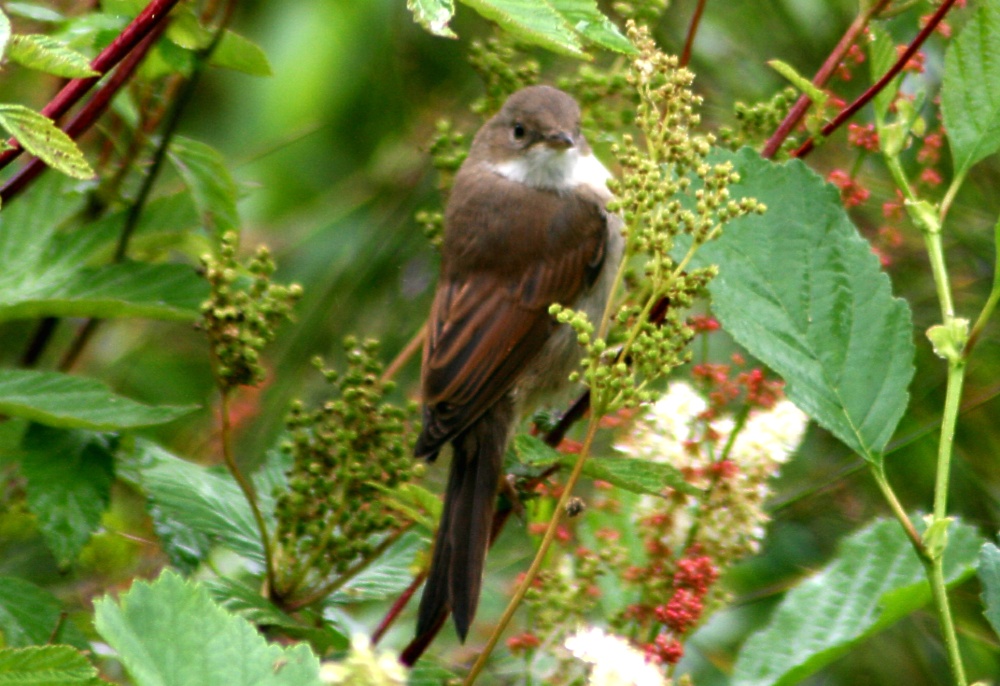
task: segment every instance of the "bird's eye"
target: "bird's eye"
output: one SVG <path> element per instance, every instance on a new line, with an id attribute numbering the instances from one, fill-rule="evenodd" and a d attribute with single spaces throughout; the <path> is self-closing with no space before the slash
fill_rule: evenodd
<path id="1" fill-rule="evenodd" d="M 513 135 L 516 140 L 520 140 L 524 138 L 526 132 L 524 126 L 519 122 L 514 124 L 513 129 Z"/>

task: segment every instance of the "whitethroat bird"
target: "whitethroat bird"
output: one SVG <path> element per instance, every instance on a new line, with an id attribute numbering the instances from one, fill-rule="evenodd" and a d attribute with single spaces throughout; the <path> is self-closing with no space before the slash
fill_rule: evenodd
<path id="1" fill-rule="evenodd" d="M 457 174 L 447 207 L 440 277 L 430 314 L 422 367 L 423 427 L 415 448 L 416 456 L 433 461 L 447 442 L 454 446 L 442 517 L 435 540 L 431 566 L 419 609 L 417 637 L 435 629 L 451 610 L 459 637 L 464 642 L 477 608 L 504 454 L 515 423 L 544 397 L 567 386 L 569 374 L 580 361 L 575 331 L 553 319 L 548 308 L 555 303 L 585 311 L 596 325 L 602 315 L 623 250 L 620 218 L 607 212 L 609 173 L 595 157 L 580 130 L 580 108 L 568 94 L 548 86 L 531 86 L 512 94 L 498 113 L 477 131 L 468 156 Z"/>

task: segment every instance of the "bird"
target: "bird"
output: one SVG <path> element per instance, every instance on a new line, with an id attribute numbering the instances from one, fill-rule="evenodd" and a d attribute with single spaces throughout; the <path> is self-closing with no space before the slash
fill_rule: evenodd
<path id="1" fill-rule="evenodd" d="M 573 329 L 554 320 L 549 307 L 555 303 L 586 312 L 593 323 L 601 319 L 624 250 L 620 217 L 608 211 L 610 173 L 594 155 L 580 129 L 580 107 L 570 95 L 552 86 L 538 85 L 516 90 L 474 136 L 469 153 L 457 173 L 446 207 L 439 279 L 432 303 L 421 364 L 422 428 L 414 448 L 415 456 L 433 462 L 449 442 L 453 449 L 441 518 L 435 537 L 428 576 L 418 611 L 416 637 L 438 629 L 451 611 L 458 637 L 464 643 L 477 610 L 504 454 L 517 423 L 545 399 L 555 397 L 570 384 L 569 375 L 578 366 L 581 352 Z"/>

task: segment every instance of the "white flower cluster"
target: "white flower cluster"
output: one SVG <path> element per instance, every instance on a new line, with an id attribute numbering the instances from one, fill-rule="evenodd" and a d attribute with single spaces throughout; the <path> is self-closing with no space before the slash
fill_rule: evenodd
<path id="1" fill-rule="evenodd" d="M 607 633 L 598 627 L 580 628 L 576 633 L 565 640 L 564 645 L 575 657 L 591 666 L 588 684 L 592 686 L 667 686 L 668 683 L 658 667 L 646 661 L 644 654 L 623 638 Z"/>
<path id="2" fill-rule="evenodd" d="M 808 417 L 791 402 L 783 398 L 768 410 L 758 409 L 751 413 L 735 437 L 727 458 L 735 467 L 735 473 L 714 483 L 709 498 L 697 511 L 694 498 L 689 500 L 691 507 L 672 509 L 674 535 L 664 543 L 673 546 L 682 545 L 696 516 L 699 523 L 699 540 L 709 553 L 712 549 L 723 558 L 732 559 L 758 550 L 767 518 L 761 506 L 769 493 L 768 480 L 774 477 L 799 446 L 808 423 Z M 667 462 L 680 469 L 701 488 L 711 484 L 710 469 L 728 444 L 737 423 L 729 416 L 717 417 L 708 422 L 702 416 L 709 407 L 706 400 L 685 382 L 674 382 L 667 391 L 637 422 L 635 430 L 627 442 L 616 446 L 621 451 L 642 459 Z M 643 508 L 650 510 L 662 508 L 663 502 L 652 498 L 643 500 Z M 710 432 L 716 439 L 710 442 L 703 440 Z"/>
<path id="3" fill-rule="evenodd" d="M 361 634 L 357 634 L 352 637 L 350 654 L 341 662 L 324 662 L 321 667 L 320 676 L 323 684 L 359 686 L 404 686 L 407 682 L 406 670 L 399 662 L 397 656 L 388 651 L 375 652 L 367 636 Z"/>

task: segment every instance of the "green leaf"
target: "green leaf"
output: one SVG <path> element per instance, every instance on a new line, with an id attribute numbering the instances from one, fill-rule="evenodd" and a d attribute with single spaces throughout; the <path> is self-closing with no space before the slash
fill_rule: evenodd
<path id="1" fill-rule="evenodd" d="M 822 109 L 829 97 L 823 89 L 816 86 L 808 79 L 802 76 L 790 65 L 782 61 L 774 59 L 767 62 L 768 65 L 791 83 L 794 87 L 807 96 L 816 104 L 818 109 Z"/>
<path id="2" fill-rule="evenodd" d="M 884 629 L 928 603 L 932 596 L 923 568 L 898 522 L 894 520 L 878 520 L 843 541 L 834 559 L 820 572 L 802 583 L 785 596 L 765 629 L 752 635 L 740 651 L 733 673 L 733 686 L 780 686 L 798 683 L 848 651 L 850 647 Z M 946 581 L 951 585 L 973 574 L 981 538 L 974 527 L 956 522 L 952 529 L 944 564 Z"/>
<path id="3" fill-rule="evenodd" d="M 628 457 L 590 457 L 583 466 L 583 474 L 592 479 L 606 481 L 615 486 L 634 493 L 647 494 L 661 496 L 667 487 L 686 494 L 696 495 L 702 491 L 684 479 L 679 470 L 669 464 Z M 575 463 L 576 457 L 571 455 L 563 457 L 562 464 L 568 469 Z"/>
<path id="4" fill-rule="evenodd" d="M 188 50 L 198 50 L 207 47 L 212 41 L 212 32 L 202 26 L 193 10 L 188 7 L 180 7 L 171 14 L 171 21 L 166 30 L 166 37 L 176 45 Z"/>
<path id="5" fill-rule="evenodd" d="M 346 634 L 339 631 L 328 621 L 319 621 L 319 626 L 307 625 L 283 612 L 268 600 L 262 597 L 259 586 L 255 589 L 228 578 L 219 578 L 205 582 L 214 600 L 224 608 L 260 627 L 279 627 L 282 633 L 296 638 L 309 641 L 310 645 L 320 654 L 325 654 L 335 650 L 344 650 L 349 646 L 350 640 Z"/>
<path id="6" fill-rule="evenodd" d="M 65 17 L 58 12 L 48 7 L 28 2 L 5 2 L 4 4 L 7 12 L 12 15 L 18 16 L 40 22 L 47 22 L 51 23 L 64 21 Z"/>
<path id="7" fill-rule="evenodd" d="M 8 55 L 11 60 L 25 67 L 57 76 L 69 78 L 84 78 L 98 75 L 98 72 L 91 68 L 89 59 L 84 55 L 70 48 L 63 42 L 46 35 L 36 34 L 20 34 L 13 37 L 9 45 Z"/>
<path id="8" fill-rule="evenodd" d="M 497 23 L 502 28 L 521 40 L 539 45 L 555 52 L 581 58 L 586 58 L 577 35 L 566 19 L 559 14 L 547 0 L 460 0 L 465 4 L 472 8 L 484 17 Z"/>
<path id="9" fill-rule="evenodd" d="M 115 394 L 99 381 L 55 372 L 17 369 L 0 370 L 0 413 L 11 416 L 24 417 L 46 425 L 65 428 L 77 428 L 101 431 L 156 425 L 172 421 L 193 411 L 196 406 L 150 406 Z"/>
<path id="10" fill-rule="evenodd" d="M 997 58 L 996 46 L 1000 44 L 1000 4 L 993 2 L 979 3 L 978 9 L 957 38 L 950 42 L 945 58 L 945 67 L 940 96 L 943 119 L 952 151 L 956 176 L 962 176 L 976 163 L 1000 149 L 1000 62 Z"/>
<path id="11" fill-rule="evenodd" d="M 24 647 L 32 645 L 42 645 L 51 641 L 53 633 L 62 622 L 61 614 L 62 608 L 57 598 L 48 591 L 25 580 L 8 576 L 0 576 L 0 630 L 5 645 L 9 647 Z M 0 677 L 0 683 L 4 683 Z"/>
<path id="12" fill-rule="evenodd" d="M 993 628 L 994 632 L 1000 635 L 1000 549 L 991 543 L 985 543 L 980 552 L 979 558 L 978 575 L 983 589 L 982 596 L 985 616 Z"/>
<path id="13" fill-rule="evenodd" d="M 96 669 L 83 654 L 68 646 L 45 646 L 0 650 L 0 683 L 11 686 L 93 686 L 106 683 L 99 679 Z"/>
<path id="14" fill-rule="evenodd" d="M 627 54 L 635 54 L 635 48 L 631 43 L 607 17 L 601 13 L 595 0 L 548 0 L 552 5 L 568 22 L 574 29 L 592 43 L 612 51 Z"/>
<path id="15" fill-rule="evenodd" d="M 7 47 L 11 36 L 11 25 L 9 19 L 1 7 L 0 10 L 0 60 L 5 56 Z"/>
<path id="16" fill-rule="evenodd" d="M 190 266 L 179 264 L 151 264 L 134 262 L 97 266 L 87 264 L 102 250 L 108 255 L 121 229 L 122 215 L 73 231 L 60 231 L 60 227 L 82 207 L 83 195 L 67 189 L 71 181 L 54 174 L 46 174 L 16 203 L 0 212 L 0 320 L 47 316 L 110 317 L 147 317 L 165 319 L 191 320 L 198 316 L 200 304 L 207 296 L 207 285 Z M 145 231 L 148 222 L 144 219 L 136 231 Z"/>
<path id="17" fill-rule="evenodd" d="M 460 676 L 440 665 L 431 662 L 426 658 L 419 661 L 413 668 L 408 675 L 407 682 L 407 686 L 439 686 L 442 684 L 453 683 L 460 678 Z"/>
<path id="18" fill-rule="evenodd" d="M 0 104 L 0 126 L 6 130 L 28 151 L 56 170 L 71 177 L 81 179 L 89 179 L 94 177 L 94 172 L 87 162 L 82 152 L 73 140 L 54 124 L 52 120 L 37 112 L 21 105 L 13 104 Z"/>
<path id="19" fill-rule="evenodd" d="M 895 44 L 891 36 L 881 22 L 876 21 L 869 24 L 870 40 L 868 47 L 870 58 L 869 62 L 871 77 L 873 83 L 880 79 L 892 66 L 897 58 Z M 885 122 L 886 116 L 898 90 L 899 83 L 902 77 L 898 75 L 883 89 L 874 97 L 873 103 L 876 123 L 880 128 Z"/>
<path id="20" fill-rule="evenodd" d="M 696 256 L 697 265 L 719 264 L 719 276 L 709 284 L 714 310 L 726 330 L 749 352 L 780 374 L 787 382 L 786 393 L 801 409 L 867 460 L 877 463 L 907 405 L 915 352 L 910 311 L 905 301 L 892 297 L 890 281 L 880 269 L 878 260 L 851 222 L 841 204 L 838 192 L 798 160 L 779 165 L 762 159 L 754 151 L 743 150 L 732 158 L 743 181 L 732 189 L 734 198 L 754 197 L 768 205 L 765 214 L 744 217 L 730 224 L 719 240 L 701 247 Z"/>
<path id="21" fill-rule="evenodd" d="M 240 222 L 236 206 L 237 198 L 237 187 L 221 155 L 214 149 L 207 145 L 178 135 L 171 143 L 169 157 L 191 191 L 200 212 L 219 233 L 239 228 Z"/>
<path id="22" fill-rule="evenodd" d="M 138 686 L 158 686 L 168 684 L 191 686 L 319 686 L 319 661 L 305 644 L 285 648 L 268 642 L 247 621 L 228 612 L 213 601 L 204 585 L 183 579 L 174 572 L 166 571 L 154 582 L 137 581 L 115 601 L 105 597 L 95 602 L 95 625 L 99 633 L 117 652 L 122 662 Z"/>
<path id="23" fill-rule="evenodd" d="M 262 563 L 264 558 L 260 536 L 249 505 L 235 481 L 227 472 L 212 470 L 178 458 L 160 447 L 147 441 L 139 440 L 136 444 L 136 460 L 138 464 L 138 482 L 155 506 L 150 513 L 159 518 L 160 525 L 186 527 L 251 560 Z M 259 489 L 260 505 L 267 518 L 273 510 L 273 500 L 265 490 Z"/>
<path id="24" fill-rule="evenodd" d="M 241 35 L 227 29 L 210 57 L 210 65 L 227 68 L 254 76 L 266 77 L 274 74 L 265 52 L 255 43 Z"/>
<path id="25" fill-rule="evenodd" d="M 396 596 L 408 587 L 413 580 L 414 570 L 413 565 L 415 557 L 425 546 L 421 536 L 413 532 L 407 532 L 385 550 L 385 552 L 373 561 L 363 570 L 328 598 L 328 603 L 336 605 L 351 604 L 368 600 L 382 600 Z"/>
<path id="26" fill-rule="evenodd" d="M 20 468 L 27 482 L 27 500 L 29 508 L 35 515 L 47 544 L 61 567 L 71 563 L 99 526 L 110 501 L 110 492 L 114 477 L 112 453 L 115 448 L 112 437 L 76 430 L 58 429 L 35 424 L 30 427 L 23 440 L 24 454 Z"/>
<path id="27" fill-rule="evenodd" d="M 457 38 L 456 34 L 450 29 L 448 25 L 454 13 L 454 5 L 453 0 L 407 0 L 407 7 L 413 15 L 415 20 L 429 32 L 434 35 L 450 38 Z"/>

